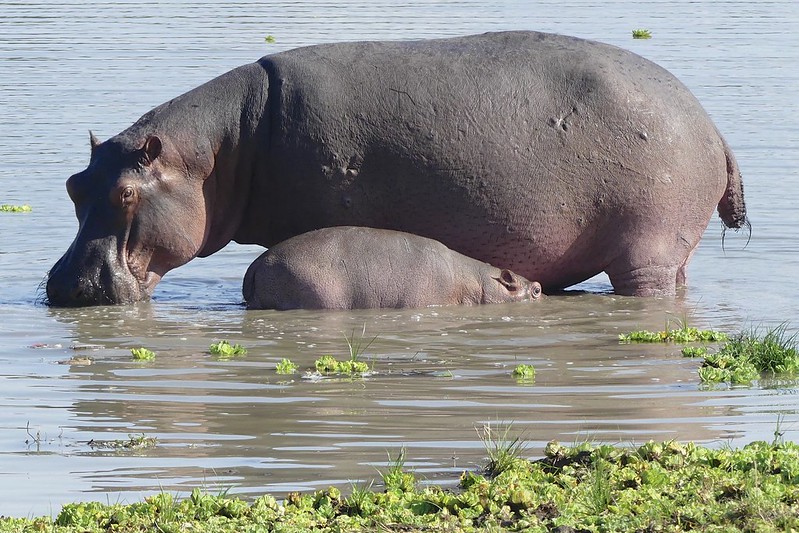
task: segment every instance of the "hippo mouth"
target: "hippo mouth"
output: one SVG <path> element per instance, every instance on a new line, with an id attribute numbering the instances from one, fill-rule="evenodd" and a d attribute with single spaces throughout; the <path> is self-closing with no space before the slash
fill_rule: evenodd
<path id="1" fill-rule="evenodd" d="M 154 291 L 156 286 L 160 281 L 163 274 L 157 272 L 151 268 L 154 252 L 151 250 L 140 250 L 136 252 L 122 255 L 124 259 L 123 264 L 133 278 L 138 284 L 141 296 L 139 299 L 146 299 L 151 297 Z"/>

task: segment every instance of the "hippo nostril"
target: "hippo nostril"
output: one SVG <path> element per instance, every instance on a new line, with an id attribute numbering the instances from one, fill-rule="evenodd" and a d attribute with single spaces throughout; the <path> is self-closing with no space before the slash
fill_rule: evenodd
<path id="1" fill-rule="evenodd" d="M 542 290 L 541 285 L 537 282 L 533 284 L 532 293 L 532 294 L 534 298 L 538 298 L 541 296 Z"/>
<path id="2" fill-rule="evenodd" d="M 82 301 L 84 296 L 85 292 L 83 288 L 79 286 L 79 287 L 74 288 L 70 293 L 70 297 L 71 301 L 75 302 L 79 302 Z"/>

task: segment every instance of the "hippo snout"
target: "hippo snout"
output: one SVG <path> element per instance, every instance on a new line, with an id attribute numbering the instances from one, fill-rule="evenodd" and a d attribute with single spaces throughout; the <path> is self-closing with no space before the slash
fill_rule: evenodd
<path id="1" fill-rule="evenodd" d="M 89 261 L 83 256 L 68 251 L 50 270 L 46 284 L 47 303 L 51 306 L 62 307 L 78 307 L 94 305 L 119 304 L 130 303 L 148 298 L 149 294 L 133 276 L 114 262 L 107 259 L 108 254 L 89 254 Z M 70 261 L 76 257 L 82 260 Z"/>

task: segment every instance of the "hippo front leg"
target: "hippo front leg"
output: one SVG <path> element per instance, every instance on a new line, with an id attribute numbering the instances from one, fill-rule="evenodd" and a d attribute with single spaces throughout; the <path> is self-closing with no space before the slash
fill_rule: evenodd
<path id="1" fill-rule="evenodd" d="M 675 294 L 679 274 L 682 278 L 680 284 L 684 284 L 685 278 L 684 269 L 679 265 L 653 265 L 644 267 L 628 269 L 620 269 L 608 268 L 606 271 L 616 294 L 628 296 L 671 296 Z"/>

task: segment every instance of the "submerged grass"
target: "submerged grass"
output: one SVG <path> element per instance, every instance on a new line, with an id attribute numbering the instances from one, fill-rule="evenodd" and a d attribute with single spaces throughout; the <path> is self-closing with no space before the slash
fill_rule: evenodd
<path id="1" fill-rule="evenodd" d="M 711 449 L 690 443 L 652 442 L 629 448 L 585 443 L 572 447 L 550 442 L 542 459 L 534 461 L 518 459 L 502 471 L 489 476 L 474 471 L 464 472 L 455 491 L 418 483 L 415 475 L 405 471 L 403 453 L 383 476 L 384 490 L 374 490 L 372 486 L 354 487 L 346 498 L 337 487 L 308 494 L 290 493 L 282 503 L 267 494 L 249 503 L 228 494 L 211 495 L 196 489 L 183 500 L 164 492 L 129 505 L 90 502 L 65 505 L 55 518 L 0 518 L 0 532 L 23 531 L 50 531 L 58 533 L 92 532 L 195 531 L 199 532 L 270 531 L 290 532 L 311 531 L 528 531 L 532 532 L 565 531 L 792 531 L 799 528 L 799 445 L 791 442 L 766 443 L 759 440 L 740 449 Z"/>
<path id="2" fill-rule="evenodd" d="M 139 450 L 151 448 L 157 445 L 157 437 L 149 437 L 142 433 L 138 435 L 129 434 L 127 440 L 122 440 L 118 439 L 112 440 L 104 440 L 92 439 L 87 443 L 91 448 L 96 449 L 132 450 Z"/>

